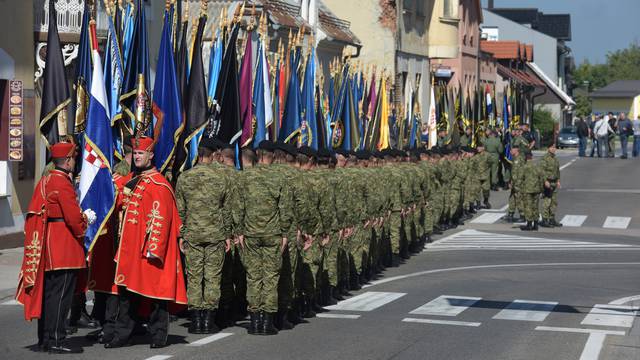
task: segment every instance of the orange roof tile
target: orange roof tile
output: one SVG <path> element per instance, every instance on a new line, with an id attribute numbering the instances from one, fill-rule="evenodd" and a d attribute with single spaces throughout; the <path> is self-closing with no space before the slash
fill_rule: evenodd
<path id="1" fill-rule="evenodd" d="M 520 41 L 481 41 L 481 50 L 494 54 L 492 55 L 497 59 L 519 59 L 521 56 L 520 45 Z"/>

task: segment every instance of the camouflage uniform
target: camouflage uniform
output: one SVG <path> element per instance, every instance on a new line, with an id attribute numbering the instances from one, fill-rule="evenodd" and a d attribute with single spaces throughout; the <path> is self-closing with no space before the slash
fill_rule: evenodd
<path id="1" fill-rule="evenodd" d="M 244 248 L 242 257 L 246 268 L 247 278 L 247 291 L 248 311 L 253 312 L 275 313 L 278 309 L 278 284 L 282 263 L 281 246 L 282 238 L 290 234 L 293 223 L 293 197 L 291 189 L 284 180 L 283 174 L 274 167 L 258 165 L 243 171 L 240 177 L 242 200 L 237 207 L 232 208 L 235 223 L 242 225 L 238 232 L 245 235 Z"/>
<path id="2" fill-rule="evenodd" d="M 555 155 L 549 152 L 540 160 L 540 166 L 543 180 L 548 182 L 550 186 L 549 188 L 545 188 L 543 193 L 542 210 L 542 220 L 551 221 L 555 222 L 555 215 L 557 207 L 557 185 L 560 175 L 559 163 Z"/>
<path id="3" fill-rule="evenodd" d="M 539 215 L 539 197 L 543 187 L 542 182 L 542 176 L 538 167 L 531 161 L 528 160 L 523 164 L 522 171 L 523 176 L 522 189 L 524 201 L 525 218 L 527 222 L 534 222 L 538 221 Z"/>
<path id="4" fill-rule="evenodd" d="M 176 185 L 176 201 L 180 216 L 183 221 L 181 236 L 185 242 L 188 305 L 190 309 L 199 310 L 216 309 L 221 296 L 221 281 L 223 265 L 225 257 L 225 240 L 231 238 L 233 222 L 230 205 L 234 203 L 233 197 L 237 195 L 231 174 L 225 170 L 225 166 L 218 164 L 209 165 L 198 165 L 182 174 Z"/>
<path id="5" fill-rule="evenodd" d="M 475 156 L 477 169 L 476 170 L 476 176 L 479 182 L 479 189 L 477 201 L 488 200 L 490 195 L 490 185 L 491 187 L 490 178 L 490 162 L 489 155 L 485 150 Z"/>
<path id="6" fill-rule="evenodd" d="M 113 173 L 122 176 L 127 176 L 131 170 L 131 164 L 124 160 L 123 160 L 119 162 L 113 167 Z"/>
<path id="7" fill-rule="evenodd" d="M 524 209 L 523 207 L 524 203 L 522 190 L 523 186 L 524 175 L 523 171 L 523 167 L 525 160 L 523 155 L 519 155 L 512 159 L 512 166 L 511 187 L 508 205 L 508 216 L 513 217 L 517 209 L 522 218 L 524 215 Z"/>
<path id="8" fill-rule="evenodd" d="M 485 140 L 485 150 L 488 154 L 489 163 L 490 169 L 490 183 L 492 187 L 497 186 L 498 182 L 498 174 L 500 163 L 500 157 L 504 150 L 503 146 L 498 137 L 494 136 L 491 136 Z"/>

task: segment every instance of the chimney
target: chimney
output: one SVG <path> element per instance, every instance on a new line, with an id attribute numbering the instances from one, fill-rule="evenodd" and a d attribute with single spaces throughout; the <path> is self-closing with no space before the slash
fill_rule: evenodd
<path id="1" fill-rule="evenodd" d="M 488 0 L 488 9 L 493 9 L 494 7 L 494 0 Z"/>

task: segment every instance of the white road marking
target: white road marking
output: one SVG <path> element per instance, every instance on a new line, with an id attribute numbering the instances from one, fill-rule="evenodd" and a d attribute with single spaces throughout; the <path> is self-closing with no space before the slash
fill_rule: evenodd
<path id="1" fill-rule="evenodd" d="M 508 208 L 508 204 L 505 205 L 499 209 L 484 209 L 480 211 L 487 212 L 505 212 Z"/>
<path id="2" fill-rule="evenodd" d="M 608 304 L 612 305 L 622 305 L 633 301 L 637 301 L 640 300 L 640 295 L 636 295 L 632 296 L 626 297 L 612 301 Z"/>
<path id="3" fill-rule="evenodd" d="M 144 359 L 147 360 L 165 360 L 170 358 L 174 356 L 171 355 L 157 355 Z"/>
<path id="4" fill-rule="evenodd" d="M 563 165 L 558 169 L 561 170 L 561 171 L 566 168 L 573 164 L 576 160 L 577 162 L 577 158 L 574 158 L 574 159 Z"/>
<path id="5" fill-rule="evenodd" d="M 315 317 L 322 318 L 330 318 L 349 319 L 357 319 L 361 317 L 361 315 L 347 314 L 327 313 L 319 313 L 315 315 L 317 316 Z"/>
<path id="6" fill-rule="evenodd" d="M 453 317 L 458 315 L 482 299 L 479 297 L 468 297 L 462 296 L 442 295 L 437 298 L 429 302 L 410 312 L 410 314 L 419 315 L 451 316 Z"/>
<path id="7" fill-rule="evenodd" d="M 504 216 L 507 214 L 505 213 L 502 212 L 498 213 L 484 213 L 470 221 L 470 223 L 479 224 L 492 224 L 499 220 Z"/>
<path id="8" fill-rule="evenodd" d="M 584 325 L 606 326 L 631 328 L 634 320 L 638 313 L 639 307 L 619 305 L 596 304 L 580 324 Z"/>
<path id="9" fill-rule="evenodd" d="M 580 249 L 603 248 L 611 249 L 622 248 L 629 249 L 636 248 L 640 249 L 638 246 L 623 244 L 599 243 L 583 241 L 565 240 L 541 238 L 513 235 L 506 235 L 483 232 L 471 229 L 467 229 L 437 241 L 425 245 L 425 250 L 476 250 L 480 249 L 515 250 L 529 250 L 533 249 L 538 250 L 544 249 L 555 250 Z"/>
<path id="10" fill-rule="evenodd" d="M 459 267 L 448 268 L 428 270 L 401 275 L 373 281 L 363 286 L 363 288 L 367 288 L 400 280 L 416 277 L 457 271 L 479 270 L 508 268 L 523 268 L 530 267 L 534 268 L 543 267 L 568 267 L 579 266 L 586 267 L 609 266 L 640 266 L 640 262 L 597 262 L 593 263 L 583 262 L 578 262 L 576 263 L 531 263 L 509 264 L 501 264 L 483 265 Z"/>
<path id="11" fill-rule="evenodd" d="M 234 335 L 233 333 L 218 333 L 213 335 L 212 335 L 187 344 L 187 346 L 200 346 L 205 345 L 218 340 Z"/>
<path id="12" fill-rule="evenodd" d="M 421 319 L 423 318 L 404 318 L 402 322 L 420 323 L 435 324 L 450 325 L 461 326 L 474 327 L 478 327 L 482 324 L 478 322 L 449 321 L 447 320 Z"/>
<path id="13" fill-rule="evenodd" d="M 545 331 L 565 332 L 578 333 L 583 333 L 590 334 L 581 355 L 580 360 L 598 360 L 606 335 L 619 335 L 624 336 L 626 332 L 618 331 L 608 331 L 593 329 L 571 328 L 538 326 L 534 330 Z"/>
<path id="14" fill-rule="evenodd" d="M 565 215 L 561 221 L 560 222 L 563 226 L 570 227 L 579 227 L 583 224 L 587 217 L 588 216 L 582 215 Z"/>
<path id="15" fill-rule="evenodd" d="M 603 228 L 622 229 L 626 229 L 630 223 L 631 219 L 630 217 L 620 217 L 608 216 L 606 219 L 604 225 L 603 223 Z"/>
<path id="16" fill-rule="evenodd" d="M 14 299 L 15 300 L 10 300 L 2 303 L 2 305 L 20 305 L 20 303 Z"/>
<path id="17" fill-rule="evenodd" d="M 544 321 L 549 314 L 559 302 L 538 301 L 528 300 L 515 300 L 504 309 L 494 316 L 493 319 L 507 320 L 528 321 L 539 322 Z"/>
<path id="18" fill-rule="evenodd" d="M 325 307 L 325 309 L 332 310 L 357 311 L 372 311 L 405 295 L 407 293 L 384 292 L 366 292 L 364 293 L 346 300 L 342 301 L 335 305 Z"/>

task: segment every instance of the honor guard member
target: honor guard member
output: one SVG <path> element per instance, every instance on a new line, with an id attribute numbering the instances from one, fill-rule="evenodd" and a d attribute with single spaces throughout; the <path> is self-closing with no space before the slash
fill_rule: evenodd
<path id="1" fill-rule="evenodd" d="M 523 178 L 522 182 L 523 184 L 522 189 L 524 200 L 524 204 L 526 225 L 519 227 L 524 231 L 538 231 L 539 205 L 539 200 L 543 187 L 542 175 L 539 167 L 534 164 L 532 160 L 532 154 L 530 153 L 525 155 L 526 157 L 526 161 L 522 168 Z"/>
<path id="2" fill-rule="evenodd" d="M 105 344 L 105 348 L 114 348 L 126 346 L 135 326 L 140 303 L 143 299 L 151 304 L 151 312 L 148 323 L 148 329 L 152 337 L 151 348 L 160 348 L 167 345 L 168 328 L 169 324 L 168 302 L 186 304 L 187 300 L 182 266 L 178 246 L 178 237 L 181 224 L 172 188 L 168 182 L 153 166 L 153 139 L 148 137 L 140 137 L 133 140 L 133 159 L 137 175 L 125 185 L 123 192 L 123 213 L 118 252 L 116 257 L 117 265 L 115 275 L 115 283 L 118 287 L 119 299 L 119 309 L 114 338 L 111 342 Z"/>
<path id="3" fill-rule="evenodd" d="M 548 227 L 559 227 L 563 225 L 555 220 L 555 216 L 557 205 L 557 194 L 560 187 L 560 173 L 559 162 L 555 154 L 556 152 L 556 148 L 555 144 L 552 144 L 543 158 L 541 159 L 540 164 L 542 174 L 544 181 L 544 186 L 542 206 L 542 220 L 539 226 Z"/>
<path id="4" fill-rule="evenodd" d="M 65 344 L 66 331 L 65 326 L 75 288 L 78 270 L 86 268 L 84 245 L 84 235 L 88 224 L 95 221 L 95 213 L 88 209 L 83 213 L 79 205 L 72 182 L 72 171 L 75 166 L 76 153 L 74 144 L 62 142 L 54 145 L 50 149 L 54 168 L 38 182 L 29 205 L 25 223 L 25 233 L 24 256 L 19 278 L 16 300 L 24 305 L 25 320 L 38 319 L 38 343 L 34 350 L 60 354 L 69 353 L 81 353 L 83 349 L 69 346 Z"/>
<path id="5" fill-rule="evenodd" d="M 498 172 L 500 164 L 500 157 L 504 150 L 502 144 L 495 131 L 496 130 L 491 130 L 489 137 L 485 141 L 484 145 L 485 147 L 485 151 L 489 154 L 490 178 L 491 190 L 498 191 Z"/>
<path id="6" fill-rule="evenodd" d="M 274 317 L 278 309 L 278 283 L 283 259 L 282 255 L 288 245 L 290 231 L 293 220 L 293 201 L 290 187 L 282 176 L 278 176 L 276 167 L 269 165 L 260 165 L 244 170 L 241 174 L 240 187 L 241 198 L 238 206 L 233 208 L 234 223 L 239 224 L 238 232 L 244 236 L 244 244 L 242 257 L 247 275 L 247 299 L 251 322 L 248 330 L 248 334 L 263 335 L 274 335 L 278 332 L 274 325 Z"/>
<path id="7" fill-rule="evenodd" d="M 219 331 L 214 323 L 215 314 L 220 298 L 220 286 L 225 252 L 232 233 L 232 217 L 230 207 L 232 199 L 232 179 L 225 171 L 221 171 L 223 165 L 212 161 L 220 146 L 217 140 L 206 138 L 200 142 L 198 153 L 198 163 L 192 168 L 184 172 L 178 179 L 175 192 L 178 211 L 183 224 L 180 230 L 181 248 L 185 252 L 186 262 L 188 307 L 191 313 L 191 322 L 188 329 L 189 333 L 206 334 Z"/>

